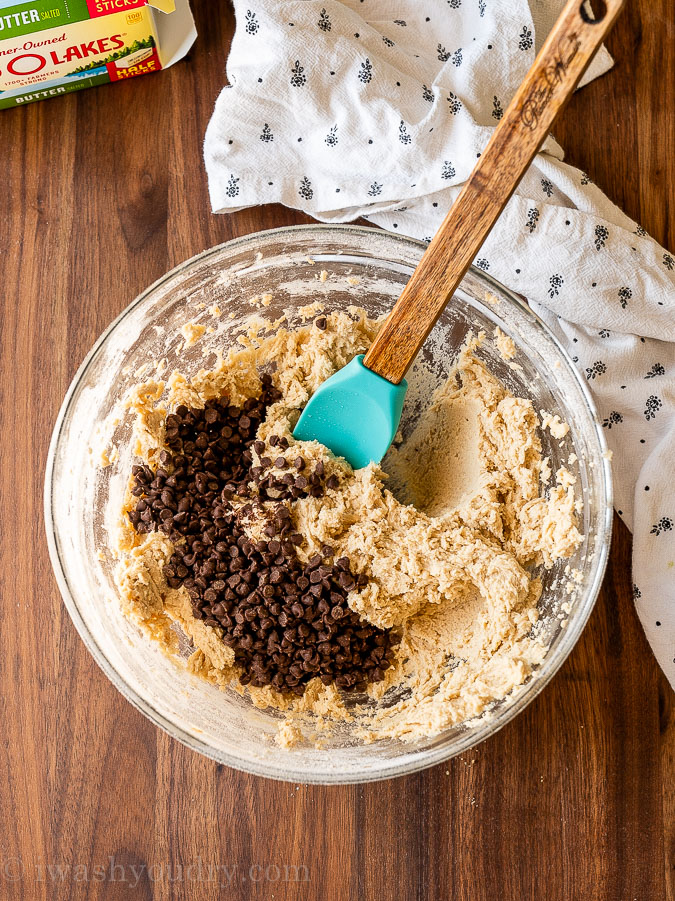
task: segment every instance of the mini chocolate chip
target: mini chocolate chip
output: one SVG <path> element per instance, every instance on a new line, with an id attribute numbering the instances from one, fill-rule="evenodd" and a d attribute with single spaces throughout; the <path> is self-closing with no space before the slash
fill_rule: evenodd
<path id="1" fill-rule="evenodd" d="M 327 321 L 326 317 L 321 316 L 315 320 L 315 324 L 319 330 L 325 330 L 327 327 Z"/>
<path id="2" fill-rule="evenodd" d="M 350 573 L 346 572 L 340 572 L 338 577 L 338 581 L 341 587 L 347 591 L 351 591 L 355 585 L 355 581 L 353 577 Z"/>
<path id="3" fill-rule="evenodd" d="M 332 558 L 334 550 L 326 545 L 303 568 L 295 549 L 304 543 L 301 534 L 292 531 L 291 514 L 284 500 L 302 496 L 308 487 L 315 498 L 323 494 L 324 463 L 318 461 L 311 476 L 262 474 L 273 464 L 269 457 L 261 457 L 266 442 L 249 438 L 263 421 L 267 407 L 282 396 L 268 375 L 263 375 L 261 397 L 248 399 L 240 409 L 225 397 L 209 400 L 203 410 L 182 405 L 166 417 L 165 444 L 157 471 L 144 464 L 132 467 L 132 496 L 139 499 L 127 515 L 131 524 L 142 535 L 159 528 L 176 546 L 163 573 L 169 588 L 188 590 L 194 617 L 214 629 L 225 645 L 233 649 L 242 684 L 256 686 L 271 685 L 279 692 L 301 696 L 308 682 L 318 674 L 325 684 L 335 683 L 346 690 L 363 687 L 391 665 L 393 636 L 362 621 L 345 604 L 349 589 L 367 584 L 365 575 L 353 576 L 346 556 L 331 566 L 323 560 Z M 273 503 L 272 518 L 262 529 L 267 540 L 251 541 L 240 525 L 263 511 L 263 502 Z M 286 451 L 290 444 L 286 437 L 270 436 L 269 445 Z M 235 512 L 230 502 L 237 496 L 251 500 Z M 307 465 L 301 456 L 292 461 L 297 474 Z M 289 462 L 283 456 L 276 459 L 276 468 L 287 469 Z M 326 486 L 339 485 L 336 475 L 326 480 Z M 260 458 L 260 466 L 253 467 L 253 450 Z"/>

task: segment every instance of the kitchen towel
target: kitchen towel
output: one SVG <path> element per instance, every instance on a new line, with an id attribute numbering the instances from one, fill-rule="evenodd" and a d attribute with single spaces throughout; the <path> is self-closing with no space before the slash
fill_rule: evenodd
<path id="1" fill-rule="evenodd" d="M 389 230 L 427 240 L 438 228 L 531 63 L 560 5 L 549 0 L 404 0 L 234 0 L 237 25 L 227 65 L 228 86 L 220 93 L 204 142 L 212 209 L 222 212 L 278 201 L 327 222 L 346 222 L 361 216 Z M 527 299 L 567 349 L 593 393 L 613 458 L 616 511 L 634 534 L 632 592 L 645 632 L 670 682 L 675 683 L 675 258 L 605 197 L 586 174 L 564 163 L 561 147 L 549 137 L 473 263 Z M 611 66 L 611 57 L 602 49 L 587 72 L 586 81 Z"/>

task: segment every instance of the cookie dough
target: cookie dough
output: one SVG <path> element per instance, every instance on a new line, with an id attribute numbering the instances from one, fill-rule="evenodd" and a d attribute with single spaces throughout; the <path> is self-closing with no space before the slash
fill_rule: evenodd
<path id="1" fill-rule="evenodd" d="M 198 407 L 226 393 L 236 405 L 260 393 L 260 372 L 271 372 L 283 398 L 270 407 L 257 437 L 284 436 L 309 462 L 324 460 L 327 474 L 337 476 L 337 485 L 320 498 L 302 497 L 291 506 L 294 527 L 305 539 L 297 554 L 306 561 L 328 544 L 368 578 L 367 587 L 349 594 L 349 607 L 373 624 L 400 634 L 394 665 L 355 702 L 314 678 L 301 698 L 289 698 L 270 689 L 241 687 L 232 650 L 221 641 L 218 630 L 192 617 L 188 592 L 168 587 L 162 571 L 172 553 L 172 544 L 161 534 L 137 535 L 126 516 L 134 502 L 129 490 L 121 505 L 115 548 L 118 559 L 117 581 L 124 610 L 170 653 L 179 651 L 176 623 L 193 648 L 188 664 L 191 671 L 229 690 L 248 693 L 256 706 L 282 709 L 287 717 L 277 740 L 287 746 L 301 740 L 303 725 L 316 735 L 344 721 L 364 742 L 389 737 L 413 741 L 475 716 L 522 684 L 545 655 L 546 646 L 537 636 L 539 583 L 534 570 L 571 556 L 580 543 L 573 475 L 562 467 L 549 487 L 548 461 L 542 458 L 539 419 L 530 401 L 512 395 L 479 358 L 484 335 L 468 337 L 446 382 L 437 389 L 410 435 L 391 449 L 384 463 L 355 471 L 316 442 L 295 442 L 291 433 L 301 408 L 324 380 L 369 346 L 379 325 L 358 308 L 322 314 L 320 322 L 289 328 L 257 318 L 215 366 L 192 375 L 175 370 L 166 381 L 155 380 L 136 385 L 126 400 L 134 420 L 135 454 L 153 468 L 158 465 L 166 414 L 180 404 Z M 253 519 L 247 527 L 251 538 L 260 541 L 262 525 Z M 510 359 L 514 352 L 501 333 L 495 336 Z M 562 423 L 545 420 L 552 433 L 563 435 Z"/>

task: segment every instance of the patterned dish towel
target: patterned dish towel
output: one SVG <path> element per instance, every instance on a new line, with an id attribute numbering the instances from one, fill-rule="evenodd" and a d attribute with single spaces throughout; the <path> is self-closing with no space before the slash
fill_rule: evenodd
<path id="1" fill-rule="evenodd" d="M 550 0 L 404 0 L 234 0 L 237 24 L 227 66 L 229 84 L 220 94 L 204 141 L 212 207 L 218 213 L 275 201 L 306 212 L 325 222 L 346 222 L 362 216 L 386 229 L 427 240 L 438 228 L 533 59 L 561 4 Z M 634 533 L 633 595 L 646 635 L 670 682 L 675 683 L 675 259 L 605 197 L 586 174 L 564 163 L 561 147 L 549 137 L 474 262 L 530 302 L 567 349 L 592 390 L 613 456 L 616 512 Z M 585 80 L 607 70 L 612 58 L 602 49 Z"/>

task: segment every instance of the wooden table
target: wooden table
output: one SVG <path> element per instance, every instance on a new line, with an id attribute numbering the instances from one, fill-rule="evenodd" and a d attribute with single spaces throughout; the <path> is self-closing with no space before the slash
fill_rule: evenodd
<path id="1" fill-rule="evenodd" d="M 0 502 L 3 519 L 1 554 L 0 757 L 0 899 L 106 898 L 237 899 L 427 899 L 435 901 L 549 898 L 555 901 L 658 901 L 675 898 L 675 726 L 672 695 L 645 640 L 631 601 L 630 536 L 617 521 L 606 582 L 587 629 L 558 676 L 521 716 L 472 752 L 418 775 L 364 787 L 330 788 L 288 785 L 240 774 L 190 752 L 150 724 L 110 685 L 88 654 L 69 620 L 52 575 L 42 525 L 42 478 L 51 428 L 68 383 L 95 338 L 141 289 L 179 262 L 212 245 L 255 230 L 310 220 L 276 206 L 216 217 L 210 213 L 200 143 L 224 74 L 226 49 L 233 29 L 232 10 L 220 2 L 195 3 L 200 37 L 188 60 L 165 73 L 0 113 L 3 164 L 0 229 L 4 293 L 0 337 Z M 576 95 L 556 131 L 571 160 L 659 240 L 673 247 L 675 163 L 675 33 L 672 0 L 631 0 L 609 40 L 617 68 Z"/>

